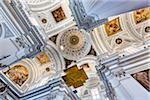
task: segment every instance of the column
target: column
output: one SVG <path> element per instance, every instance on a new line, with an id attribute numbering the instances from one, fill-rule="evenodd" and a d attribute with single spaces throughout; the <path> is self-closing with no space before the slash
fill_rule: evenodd
<path id="1" fill-rule="evenodd" d="M 112 96 L 107 95 L 109 96 L 107 97 L 111 100 L 116 100 L 117 97 L 117 100 L 133 100 L 129 93 L 127 91 L 122 85 L 118 79 L 116 78 L 114 74 L 112 74 L 109 68 L 103 64 L 102 63 L 102 58 L 99 56 L 98 55 L 96 70 L 97 68 L 98 73 L 100 78 L 104 78 L 102 80 L 107 90 L 108 87 L 109 92 L 108 92 L 106 91 L 107 94 L 109 94 L 110 91 L 111 92 L 110 95 L 112 95 Z M 100 74 L 100 73 L 104 73 L 105 74 Z M 113 97 L 113 96 L 114 93 L 115 97 Z"/>
<path id="2" fill-rule="evenodd" d="M 118 79 L 111 73 L 109 69 L 108 68 L 106 72 L 105 70 L 105 74 L 108 80 L 111 84 L 115 92 L 115 94 L 118 100 L 132 100 L 132 98 L 125 88 L 124 88 Z"/>

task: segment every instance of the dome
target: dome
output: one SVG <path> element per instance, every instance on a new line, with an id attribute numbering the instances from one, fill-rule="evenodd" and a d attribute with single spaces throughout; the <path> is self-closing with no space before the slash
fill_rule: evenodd
<path id="1" fill-rule="evenodd" d="M 83 30 L 80 30 L 76 28 L 71 28 L 73 29 L 70 29 L 58 35 L 57 41 L 56 43 L 59 48 L 59 49 L 64 57 L 65 58 L 71 60 L 76 60 L 86 55 L 87 55 L 91 48 L 91 42 L 90 44 L 88 33 Z"/>

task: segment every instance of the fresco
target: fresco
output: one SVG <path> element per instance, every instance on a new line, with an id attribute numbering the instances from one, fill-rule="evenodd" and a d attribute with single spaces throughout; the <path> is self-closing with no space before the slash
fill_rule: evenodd
<path id="1" fill-rule="evenodd" d="M 65 19 L 66 17 L 64 12 L 62 8 L 63 7 L 59 7 L 59 8 L 53 11 L 52 10 L 52 14 L 56 22 L 59 22 Z"/>
<path id="2" fill-rule="evenodd" d="M 49 58 L 47 54 L 43 52 L 42 52 L 36 56 L 37 60 L 41 63 L 39 64 L 45 64 L 49 62 Z"/>
<path id="3" fill-rule="evenodd" d="M 15 65 L 15 66 L 11 68 L 7 71 L 5 73 L 8 78 L 16 84 L 20 86 L 22 86 L 23 83 L 24 85 L 24 83 L 28 78 L 29 74 L 27 68 L 25 66 L 21 65 Z"/>
<path id="4" fill-rule="evenodd" d="M 137 80 L 142 86 L 150 92 L 150 69 L 146 70 L 132 74 L 133 78 Z"/>
<path id="5" fill-rule="evenodd" d="M 121 31 L 122 31 L 119 19 L 119 17 L 110 21 L 105 24 L 104 23 L 105 30 L 107 34 L 107 36 L 111 36 Z"/>
<path id="6" fill-rule="evenodd" d="M 148 8 L 142 8 L 144 9 L 140 9 L 134 12 L 134 19 L 136 24 L 138 24 L 147 20 L 150 19 L 150 9 Z"/>

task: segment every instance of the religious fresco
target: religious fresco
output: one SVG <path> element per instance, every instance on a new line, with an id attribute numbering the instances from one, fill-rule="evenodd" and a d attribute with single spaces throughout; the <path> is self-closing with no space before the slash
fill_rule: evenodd
<path id="1" fill-rule="evenodd" d="M 110 21 L 105 24 L 104 23 L 105 30 L 107 34 L 107 36 L 111 36 L 121 31 L 122 31 L 119 19 L 119 17 Z"/>
<path id="2" fill-rule="evenodd" d="M 22 65 L 15 65 L 15 66 L 9 69 L 8 71 L 4 72 L 7 77 L 16 84 L 20 86 L 22 86 L 27 79 L 28 79 L 29 75 L 29 73 L 26 67 Z"/>
<path id="3" fill-rule="evenodd" d="M 52 14 L 56 22 L 59 22 L 67 18 L 66 17 L 66 16 L 62 8 L 63 7 L 59 7 L 59 8 L 53 11 L 52 10 Z"/>
<path id="4" fill-rule="evenodd" d="M 137 80 L 142 86 L 150 92 L 150 69 L 146 70 L 132 74 L 133 78 Z"/>
<path id="5" fill-rule="evenodd" d="M 49 58 L 47 54 L 43 52 L 42 52 L 36 56 L 37 60 L 41 63 L 39 64 L 45 64 L 49 62 Z"/>
<path id="6" fill-rule="evenodd" d="M 150 19 L 150 9 L 148 8 L 142 8 L 144 9 L 140 9 L 134 12 L 134 19 L 136 24 L 138 24 L 147 20 Z"/>
<path id="7" fill-rule="evenodd" d="M 78 69 L 77 65 L 73 66 L 63 71 L 67 74 L 64 76 L 62 76 L 63 79 L 67 85 L 67 86 L 71 87 L 69 86 L 74 86 L 72 87 L 77 88 L 84 85 L 85 82 L 88 78 L 84 70 L 82 69 L 84 68 Z"/>

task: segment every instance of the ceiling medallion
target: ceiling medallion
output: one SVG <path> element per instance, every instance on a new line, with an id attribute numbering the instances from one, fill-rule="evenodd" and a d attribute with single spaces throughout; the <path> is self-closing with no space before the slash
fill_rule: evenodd
<path id="1" fill-rule="evenodd" d="M 77 45 L 79 43 L 79 39 L 78 36 L 76 36 L 74 35 L 70 37 L 70 43 L 73 45 Z"/>
<path id="2" fill-rule="evenodd" d="M 89 40 L 90 40 L 88 35 L 87 35 L 86 31 L 77 29 L 78 28 L 74 28 L 70 29 L 66 31 L 63 33 L 59 34 L 57 39 L 56 43 L 59 48 L 61 52 L 64 57 L 65 58 L 69 60 L 77 60 L 83 57 L 88 54 L 91 48 L 91 44 Z"/>
<path id="3" fill-rule="evenodd" d="M 116 44 L 121 44 L 123 42 L 121 38 L 118 38 L 115 40 Z"/>
<path id="4" fill-rule="evenodd" d="M 50 70 L 50 68 L 48 67 L 45 69 L 48 73 Z"/>
<path id="5" fill-rule="evenodd" d="M 150 26 L 146 26 L 148 27 L 145 27 L 145 31 L 146 33 L 150 32 Z"/>
<path id="6" fill-rule="evenodd" d="M 40 21 L 42 21 L 42 23 L 46 24 L 47 23 L 47 19 L 44 18 Z"/>

